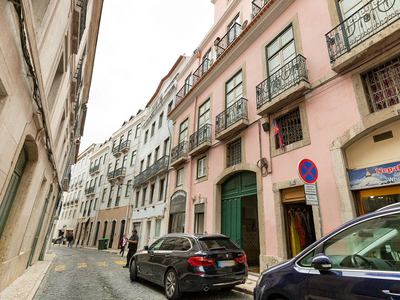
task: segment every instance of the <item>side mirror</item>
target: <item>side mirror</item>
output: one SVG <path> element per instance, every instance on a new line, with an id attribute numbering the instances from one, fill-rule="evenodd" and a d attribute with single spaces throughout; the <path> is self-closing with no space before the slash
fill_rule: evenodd
<path id="1" fill-rule="evenodd" d="M 324 254 L 316 254 L 312 259 L 312 263 L 311 261 L 312 267 L 313 267 L 317 270 L 328 270 L 332 268 L 332 263 L 328 256 Z"/>
<path id="2" fill-rule="evenodd" d="M 148 250 L 148 246 L 144 246 L 143 250 L 144 248 L 144 250 Z"/>

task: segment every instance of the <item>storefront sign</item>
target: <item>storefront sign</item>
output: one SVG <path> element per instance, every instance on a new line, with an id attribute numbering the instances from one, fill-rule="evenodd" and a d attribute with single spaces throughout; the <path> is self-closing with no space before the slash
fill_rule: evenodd
<path id="1" fill-rule="evenodd" d="M 171 204 L 170 213 L 172 214 L 174 213 L 185 212 L 186 206 L 186 198 L 187 194 L 185 191 L 181 190 L 179 190 L 172 195 L 171 200 Z"/>
<path id="2" fill-rule="evenodd" d="M 384 164 L 347 172 L 348 173 L 350 184 L 351 189 L 354 190 L 369 188 L 373 187 L 377 187 L 400 184 L 400 162 L 394 162 L 392 163 Z"/>

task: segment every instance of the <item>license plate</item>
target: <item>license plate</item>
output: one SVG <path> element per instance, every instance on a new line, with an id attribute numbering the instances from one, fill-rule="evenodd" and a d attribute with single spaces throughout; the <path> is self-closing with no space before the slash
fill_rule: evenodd
<path id="1" fill-rule="evenodd" d="M 217 263 L 218 267 L 225 267 L 234 266 L 235 264 L 234 260 L 226 260 L 222 261 L 218 261 Z"/>

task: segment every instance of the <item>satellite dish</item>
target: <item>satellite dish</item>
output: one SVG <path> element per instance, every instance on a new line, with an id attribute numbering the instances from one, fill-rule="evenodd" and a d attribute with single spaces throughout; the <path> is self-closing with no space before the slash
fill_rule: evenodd
<path id="1" fill-rule="evenodd" d="M 247 27 L 248 23 L 248 20 L 245 20 L 242 24 L 242 30 L 246 28 L 244 27 Z"/>

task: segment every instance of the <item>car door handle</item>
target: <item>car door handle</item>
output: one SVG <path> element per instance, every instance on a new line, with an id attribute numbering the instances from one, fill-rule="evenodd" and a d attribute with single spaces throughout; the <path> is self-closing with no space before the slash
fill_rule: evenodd
<path id="1" fill-rule="evenodd" d="M 389 291 L 391 290 L 382 290 L 383 293 L 390 296 L 395 296 L 399 297 L 400 295 L 399 293 L 393 293 Z"/>
<path id="2" fill-rule="evenodd" d="M 166 254 L 165 257 L 168 258 L 171 256 L 168 254 Z"/>

